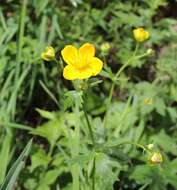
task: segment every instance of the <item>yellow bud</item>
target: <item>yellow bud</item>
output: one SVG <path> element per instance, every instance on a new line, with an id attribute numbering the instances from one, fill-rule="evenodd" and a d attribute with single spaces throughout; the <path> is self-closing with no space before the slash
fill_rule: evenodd
<path id="1" fill-rule="evenodd" d="M 149 160 L 152 165 L 159 164 L 163 162 L 163 158 L 161 154 L 162 153 L 156 152 L 152 153 L 152 154 L 149 159 Z"/>
<path id="2" fill-rule="evenodd" d="M 51 46 L 47 46 L 43 52 L 42 51 L 41 58 L 44 59 L 46 61 L 51 61 L 55 59 L 55 51 L 53 47 Z"/>
<path id="3" fill-rule="evenodd" d="M 150 48 L 151 49 L 148 49 L 146 53 L 149 54 L 153 54 L 154 52 L 154 50 Z"/>
<path id="4" fill-rule="evenodd" d="M 150 151 L 151 150 L 154 148 L 154 144 L 148 144 L 147 147 Z"/>
<path id="5" fill-rule="evenodd" d="M 144 100 L 144 104 L 147 105 L 152 105 L 153 102 L 152 98 L 147 98 L 145 99 Z"/>
<path id="6" fill-rule="evenodd" d="M 134 37 L 137 42 L 142 42 L 148 39 L 149 37 L 149 32 L 145 30 L 142 28 L 138 28 L 133 30 Z"/>
<path id="7" fill-rule="evenodd" d="M 101 51 L 104 53 L 108 52 L 110 48 L 110 44 L 107 42 L 106 42 L 102 44 L 101 47 Z"/>

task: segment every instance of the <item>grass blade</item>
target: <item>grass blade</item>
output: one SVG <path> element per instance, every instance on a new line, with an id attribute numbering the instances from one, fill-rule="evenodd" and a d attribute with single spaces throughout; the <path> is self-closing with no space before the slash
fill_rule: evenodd
<path id="1" fill-rule="evenodd" d="M 14 185 L 19 175 L 19 174 L 23 167 L 25 163 L 25 160 L 29 153 L 31 148 L 32 142 L 32 138 L 28 143 L 23 151 L 16 161 L 13 165 L 9 171 L 1 188 L 0 189 L 1 190 L 13 190 Z"/>

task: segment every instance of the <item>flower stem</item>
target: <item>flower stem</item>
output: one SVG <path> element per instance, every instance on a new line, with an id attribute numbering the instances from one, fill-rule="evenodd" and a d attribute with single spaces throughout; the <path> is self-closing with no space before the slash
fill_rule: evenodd
<path id="1" fill-rule="evenodd" d="M 95 142 L 93 132 L 92 127 L 90 123 L 86 109 L 86 103 L 85 105 L 86 99 L 84 91 L 83 93 L 83 102 L 82 106 L 84 113 L 84 114 L 87 124 L 89 131 L 90 137 L 92 141 L 94 147 L 95 149 Z M 95 166 L 96 168 L 95 163 L 95 159 L 94 157 L 93 164 L 93 168 L 92 183 L 92 190 L 95 190 Z"/>
<path id="2" fill-rule="evenodd" d="M 95 146 L 95 142 L 93 133 L 91 124 L 90 123 L 86 109 L 85 99 L 86 100 L 85 94 L 83 94 L 83 100 L 82 109 L 83 107 L 84 114 L 87 124 L 89 131 L 90 137 L 94 146 Z"/>
<path id="3" fill-rule="evenodd" d="M 143 151 L 151 152 L 150 151 L 150 150 L 143 145 L 141 145 L 141 144 L 127 141 L 125 142 L 123 142 L 119 144 L 115 145 L 108 146 L 109 148 L 116 147 L 117 147 L 128 144 L 133 145 L 142 149 L 143 149 Z"/>
<path id="4" fill-rule="evenodd" d="M 93 165 L 93 171 L 92 184 L 92 190 L 95 190 L 95 169 L 96 163 L 95 162 L 95 158 L 94 156 Z"/>
<path id="5" fill-rule="evenodd" d="M 114 90 L 116 83 L 116 82 L 118 79 L 118 78 L 124 69 L 130 64 L 132 60 L 134 60 L 135 57 L 139 47 L 139 43 L 137 43 L 133 54 L 128 60 L 117 72 L 112 83 L 108 99 L 108 103 L 107 103 L 105 116 L 103 122 L 103 126 L 106 127 L 107 123 L 108 111 L 110 107 L 111 102 Z"/>
<path id="6" fill-rule="evenodd" d="M 74 135 L 71 136 L 71 145 L 70 143 L 71 154 L 72 158 L 74 158 L 78 156 L 79 156 L 80 148 L 80 118 L 78 116 L 80 115 L 79 108 L 79 104 L 77 100 L 76 100 L 75 104 L 75 108 L 73 110 L 76 115 L 77 121 L 75 125 L 75 128 Z M 75 190 L 79 190 L 80 188 L 80 168 L 79 163 L 76 163 L 71 166 L 71 172 L 73 180 L 72 189 Z"/>

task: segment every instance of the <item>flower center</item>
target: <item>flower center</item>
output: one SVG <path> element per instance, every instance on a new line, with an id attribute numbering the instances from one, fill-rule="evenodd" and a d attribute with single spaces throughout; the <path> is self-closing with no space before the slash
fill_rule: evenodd
<path id="1" fill-rule="evenodd" d="M 75 67 L 80 70 L 87 68 L 88 66 L 89 61 L 88 56 L 78 55 L 78 56 L 75 63 L 74 64 Z"/>

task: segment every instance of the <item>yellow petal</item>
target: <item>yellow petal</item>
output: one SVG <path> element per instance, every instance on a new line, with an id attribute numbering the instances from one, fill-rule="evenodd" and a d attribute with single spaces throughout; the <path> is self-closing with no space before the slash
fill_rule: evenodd
<path id="1" fill-rule="evenodd" d="M 98 58 L 96 57 L 94 57 L 90 59 L 89 67 L 92 69 L 92 75 L 95 76 L 101 72 L 103 66 L 103 62 Z"/>
<path id="2" fill-rule="evenodd" d="M 90 67 L 85 67 L 87 68 L 80 69 L 78 75 L 77 73 L 77 78 L 80 79 L 86 79 L 91 77 L 92 75 L 92 71 Z"/>
<path id="3" fill-rule="evenodd" d="M 149 32 L 145 30 L 143 29 L 145 28 L 138 28 L 133 30 L 134 38 L 137 40 L 135 41 L 142 42 L 148 39 L 149 37 Z"/>
<path id="4" fill-rule="evenodd" d="M 63 71 L 63 77 L 68 80 L 74 80 L 78 78 L 78 70 L 74 67 L 72 65 L 69 65 L 65 66 L 65 67 Z"/>
<path id="5" fill-rule="evenodd" d="M 150 38 L 149 37 L 149 32 L 147 30 L 145 33 L 146 39 Z"/>
<path id="6" fill-rule="evenodd" d="M 78 59 L 78 51 L 76 47 L 71 45 L 69 45 L 65 46 L 65 47 L 61 52 L 63 59 L 67 64 L 74 64 Z"/>
<path id="7" fill-rule="evenodd" d="M 95 48 L 92 44 L 88 43 L 86 43 L 79 48 L 79 52 L 80 56 L 84 57 L 88 57 L 86 58 L 90 57 L 94 57 L 95 53 Z"/>

